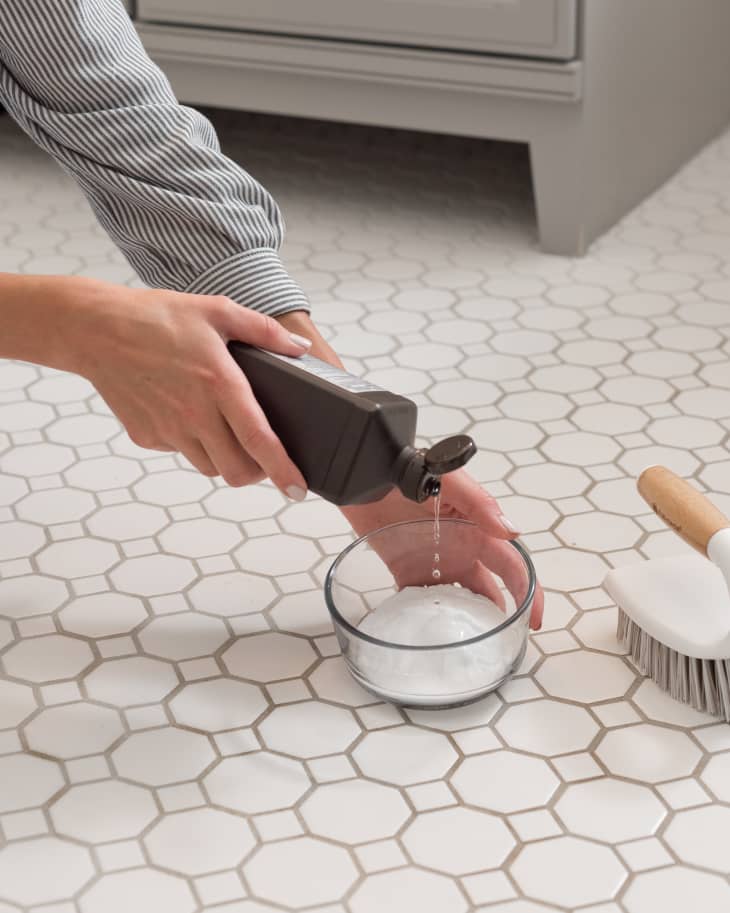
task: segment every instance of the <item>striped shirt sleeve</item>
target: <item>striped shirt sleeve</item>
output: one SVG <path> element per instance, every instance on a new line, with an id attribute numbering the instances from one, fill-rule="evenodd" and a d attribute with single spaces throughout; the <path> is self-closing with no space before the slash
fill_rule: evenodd
<path id="1" fill-rule="evenodd" d="M 275 316 L 297 309 L 310 309 L 306 297 L 286 271 L 278 255 L 285 228 L 279 208 L 269 193 L 248 173 L 221 153 L 213 126 L 201 113 L 178 103 L 164 74 L 148 57 L 120 0 L 0 0 L 0 103 L 41 148 L 45 149 L 74 177 L 86 195 L 98 219 L 144 282 L 151 286 L 205 294 L 224 294 L 241 304 Z"/>

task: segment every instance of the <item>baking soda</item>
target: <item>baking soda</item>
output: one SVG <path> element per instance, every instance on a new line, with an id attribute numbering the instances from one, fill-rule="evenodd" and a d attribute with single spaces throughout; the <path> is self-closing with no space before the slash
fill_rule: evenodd
<path id="1" fill-rule="evenodd" d="M 427 587 L 407 587 L 383 601 L 376 609 L 368 614 L 359 625 L 360 630 L 382 640 L 403 645 L 440 645 L 460 642 L 482 634 L 503 622 L 506 616 L 494 602 L 486 597 L 478 595 L 465 588 L 450 584 L 440 584 Z"/>
<path id="2" fill-rule="evenodd" d="M 399 703 L 437 706 L 459 694 L 465 702 L 495 687 L 511 672 L 524 646 L 526 630 L 519 622 L 472 644 L 461 643 L 490 631 L 504 622 L 508 616 L 491 600 L 458 585 L 440 584 L 428 587 L 407 587 L 386 599 L 360 622 L 359 630 L 380 640 L 404 646 L 423 646 L 455 645 L 436 650 L 411 650 L 375 645 L 363 640 L 351 643 L 351 662 L 369 685 L 380 694 Z"/>

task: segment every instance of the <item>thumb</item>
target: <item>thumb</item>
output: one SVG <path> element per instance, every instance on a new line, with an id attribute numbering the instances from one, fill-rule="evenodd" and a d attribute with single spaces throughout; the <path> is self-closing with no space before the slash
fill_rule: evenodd
<path id="1" fill-rule="evenodd" d="M 273 317 L 229 301 L 229 307 L 224 309 L 224 319 L 220 329 L 224 334 L 226 342 L 233 340 L 250 344 L 269 351 L 296 357 L 308 351 L 312 344 L 311 340 L 289 331 Z"/>

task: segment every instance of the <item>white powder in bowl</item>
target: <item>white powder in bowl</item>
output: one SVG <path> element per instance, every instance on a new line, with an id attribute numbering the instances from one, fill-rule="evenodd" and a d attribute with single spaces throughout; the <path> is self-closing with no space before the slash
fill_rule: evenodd
<path id="1" fill-rule="evenodd" d="M 512 670 L 526 639 L 526 625 L 519 621 L 500 632 L 468 646 L 461 643 L 501 625 L 508 617 L 494 602 L 465 588 L 452 585 L 439 585 L 428 587 L 407 587 L 386 599 L 362 620 L 358 630 L 389 643 L 407 646 L 433 646 L 451 644 L 456 646 L 435 650 L 413 650 L 382 647 L 363 640 L 352 639 L 349 660 L 365 683 L 380 694 L 399 703 L 437 706 L 452 701 L 457 696 L 466 701 L 496 687 Z"/>
<path id="2" fill-rule="evenodd" d="M 494 602 L 463 587 L 447 584 L 427 587 L 407 587 L 386 599 L 360 623 L 359 630 L 390 643 L 406 645 L 434 645 L 454 643 L 472 638 L 501 624 L 506 616 Z"/>

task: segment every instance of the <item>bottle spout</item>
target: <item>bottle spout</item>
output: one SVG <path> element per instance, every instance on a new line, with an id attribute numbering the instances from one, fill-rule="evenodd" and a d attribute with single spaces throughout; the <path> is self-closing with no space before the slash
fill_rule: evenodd
<path id="1" fill-rule="evenodd" d="M 475 455 L 477 448 L 472 438 L 467 435 L 457 435 L 442 440 L 427 450 L 408 449 L 402 461 L 402 469 L 397 483 L 402 493 L 411 500 L 421 503 L 428 498 L 437 496 L 441 488 L 441 477 L 446 474 L 462 467 Z"/>

